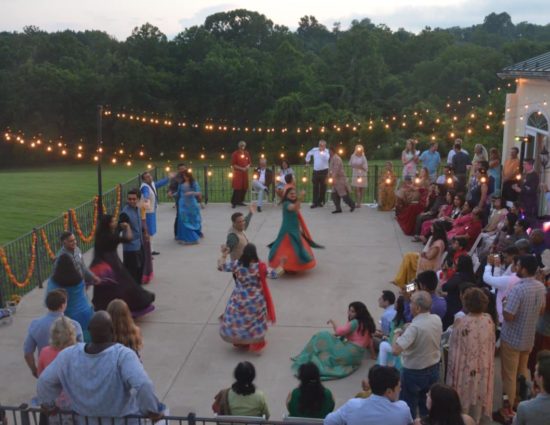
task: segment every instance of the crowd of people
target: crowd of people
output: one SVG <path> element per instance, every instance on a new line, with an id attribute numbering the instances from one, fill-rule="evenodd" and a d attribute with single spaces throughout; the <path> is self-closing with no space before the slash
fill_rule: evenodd
<path id="1" fill-rule="evenodd" d="M 472 161 L 458 139 L 448 157 L 444 173 L 438 176 L 441 159 L 435 142 L 423 154 L 416 150 L 416 141 L 408 140 L 402 156 L 403 180 L 398 188 L 391 161 L 387 164 L 379 183 L 379 210 L 395 212 L 399 225 L 425 247 L 419 252 L 406 252 L 393 282 L 398 288 L 383 290 L 378 302 L 382 312 L 379 327 L 363 301 L 350 302 L 345 325 L 328 320 L 332 330 L 318 331 L 292 360 L 291 370 L 301 383 L 287 395 L 286 405 L 290 416 L 324 418 L 327 425 L 386 424 L 464 425 L 479 424 L 491 416 L 502 423 L 541 424 L 550 416 L 550 329 L 549 269 L 544 265 L 545 234 L 536 228 L 538 178 L 529 159 L 523 162 L 524 177 L 518 179 L 519 161 L 515 147 L 501 172 L 498 153 L 476 144 Z M 142 335 L 133 318 L 152 312 L 155 295 L 144 287 L 152 278 L 153 237 L 156 232 L 157 188 L 166 185 L 176 207 L 174 239 L 186 244 L 196 244 L 203 237 L 201 221 L 202 194 L 199 186 L 183 163 L 176 174 L 155 183 L 149 173 L 143 173 L 141 189 L 128 191 L 127 202 L 118 217 L 103 214 L 98 221 L 92 262 L 88 268 L 71 232 L 64 232 L 46 293 L 47 314 L 31 323 L 24 345 L 24 359 L 37 380 L 37 395 L 46 415 L 64 408 L 91 417 L 121 417 L 138 413 L 157 421 L 165 411 L 140 360 Z M 314 241 L 300 209 L 306 193 L 297 191 L 292 168 L 285 161 L 276 179 L 261 159 L 251 186 L 258 194 L 258 204 L 250 204 L 248 214 L 233 212 L 217 266 L 218 270 L 232 274 L 235 285 L 220 320 L 219 336 L 238 350 L 260 353 L 266 348 L 268 324 L 276 322 L 276 312 L 267 281 L 289 273 L 301 273 L 317 266 L 312 248 L 324 248 Z M 305 156 L 306 163 L 313 159 L 313 209 L 325 205 L 328 178 L 332 179 L 333 213 L 341 213 L 342 199 L 352 212 L 361 205 L 369 167 L 362 146 L 356 146 L 349 163 L 353 171 L 351 187 L 344 173 L 343 160 L 323 140 Z M 218 414 L 270 417 L 265 394 L 254 386 L 255 368 L 250 362 L 240 362 L 234 372 L 235 383 L 216 394 L 212 408 Z M 264 263 L 245 233 L 254 214 L 261 211 L 263 199 L 274 186 L 280 201 L 283 222 Z M 368 352 L 375 361 L 361 392 L 334 412 L 334 396 L 321 381 L 344 378 L 359 369 Z M 251 156 L 242 141 L 233 155 L 233 207 L 244 205 Z M 495 413 L 495 355 L 497 349 L 500 357 L 500 375 L 503 383 L 502 408 Z M 87 299 L 86 286 L 93 285 L 92 302 Z M 116 250 L 123 244 L 122 262 Z"/>

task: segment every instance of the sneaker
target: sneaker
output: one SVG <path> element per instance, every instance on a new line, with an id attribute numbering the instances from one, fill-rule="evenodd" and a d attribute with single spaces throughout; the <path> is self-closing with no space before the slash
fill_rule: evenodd
<path id="1" fill-rule="evenodd" d="M 332 211 L 332 214 L 342 213 L 342 210 L 334 210 L 336 211 Z"/>
<path id="2" fill-rule="evenodd" d="M 318 207 L 318 205 L 314 204 L 313 204 L 309 206 L 311 207 L 309 208 L 313 209 Z"/>

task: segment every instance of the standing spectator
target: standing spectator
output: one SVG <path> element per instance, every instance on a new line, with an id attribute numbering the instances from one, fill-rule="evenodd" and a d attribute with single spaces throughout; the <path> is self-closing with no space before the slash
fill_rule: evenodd
<path id="1" fill-rule="evenodd" d="M 550 276 L 545 279 L 546 289 L 546 304 L 544 313 L 538 320 L 536 328 L 535 339 L 534 345 L 529 358 L 529 369 L 534 374 L 536 361 L 539 352 L 547 350 L 550 350 Z"/>
<path id="2" fill-rule="evenodd" d="M 470 156 L 465 152 L 462 149 L 461 143 L 455 142 L 454 149 L 450 152 L 456 152 L 452 157 L 452 161 L 451 163 L 456 176 L 458 179 L 458 186 L 457 190 L 462 190 L 466 187 L 467 179 L 467 172 L 468 168 L 471 164 Z"/>
<path id="3" fill-rule="evenodd" d="M 500 154 L 497 148 L 491 148 L 489 152 L 489 165 L 488 174 L 494 178 L 494 193 L 499 197 L 501 193 L 501 187 L 502 183 L 501 178 L 501 169 Z"/>
<path id="4" fill-rule="evenodd" d="M 463 283 L 475 283 L 475 278 L 472 259 L 469 255 L 463 255 L 458 258 L 455 272 L 451 278 L 441 286 L 441 290 L 446 293 L 447 310 L 443 319 L 443 329 L 445 330 L 454 323 L 455 314 L 462 310 L 462 304 L 460 296 L 460 288 Z"/>
<path id="5" fill-rule="evenodd" d="M 457 152 L 456 148 L 456 144 L 459 144 L 461 148 L 461 151 L 465 153 L 466 154 L 468 154 L 468 152 L 464 149 L 462 147 L 463 140 L 459 138 L 457 138 L 454 143 L 453 145 L 453 149 L 452 149 L 448 152 L 447 159 L 447 164 L 452 165 L 453 158 L 454 156 Z"/>
<path id="6" fill-rule="evenodd" d="M 462 403 L 463 412 L 468 413 L 478 424 L 483 417 L 491 418 L 493 401 L 494 367 L 495 333 L 495 325 L 490 315 L 486 313 L 489 300 L 482 290 L 477 288 L 470 288 L 463 295 L 464 309 L 468 314 L 454 324 L 450 339 L 446 383 L 456 390 Z"/>
<path id="7" fill-rule="evenodd" d="M 452 388 L 441 384 L 434 384 L 430 389 L 427 400 L 427 404 L 429 412 L 426 416 L 415 420 L 414 425 L 474 425 L 477 423 L 469 416 L 462 413 L 463 411 L 460 398 L 456 391 Z"/>
<path id="8" fill-rule="evenodd" d="M 252 189 L 257 192 L 258 199 L 257 206 L 257 211 L 261 213 L 263 205 L 263 200 L 264 196 L 269 194 L 269 189 L 273 183 L 273 171 L 266 167 L 266 159 L 262 157 L 259 161 L 259 167 L 254 170 L 255 176 L 252 182 Z"/>
<path id="9" fill-rule="evenodd" d="M 424 291 L 420 291 L 413 294 L 411 301 L 411 311 L 414 318 L 404 332 L 396 331 L 397 338 L 392 347 L 394 355 L 401 355 L 403 367 L 401 372 L 402 384 L 400 399 L 406 402 L 410 410 L 411 416 L 416 417 L 417 408 L 421 416 L 425 416 L 428 412 L 426 404 L 426 396 L 431 386 L 439 380 L 439 364 L 441 357 L 440 346 L 442 330 L 442 323 L 440 317 L 430 313 L 432 301 L 430 294 Z"/>
<path id="10" fill-rule="evenodd" d="M 416 175 L 416 171 L 417 165 L 419 161 L 419 153 L 416 149 L 416 140 L 412 139 L 407 139 L 405 148 L 402 152 L 401 159 L 403 165 L 403 169 L 402 174 L 403 180 L 406 177 L 414 178 Z"/>
<path id="11" fill-rule="evenodd" d="M 379 307 L 385 309 L 381 317 L 381 330 L 383 336 L 389 336 L 391 323 L 394 318 L 396 314 L 395 306 L 394 306 L 396 298 L 394 292 L 387 290 L 383 290 L 381 296 L 378 300 Z"/>
<path id="12" fill-rule="evenodd" d="M 24 358 L 34 377 L 38 376 L 34 353 L 38 348 L 38 354 L 45 347 L 49 345 L 50 331 L 52 325 L 58 317 L 62 317 L 67 306 L 67 292 L 63 289 L 56 289 L 47 294 L 45 302 L 48 309 L 48 313 L 40 318 L 33 320 L 28 328 L 28 332 L 24 344 Z M 74 327 L 77 341 L 82 342 L 83 340 L 82 330 L 79 323 L 71 319 L 71 322 Z"/>
<path id="13" fill-rule="evenodd" d="M 437 177 L 437 173 L 439 165 L 441 161 L 440 155 L 438 151 L 438 144 L 434 142 L 431 142 L 428 150 L 426 150 L 421 154 L 419 158 L 422 162 L 423 166 L 427 168 L 429 172 L 430 180 L 435 181 Z"/>
<path id="14" fill-rule="evenodd" d="M 317 148 L 313 148 L 307 152 L 305 159 L 306 164 L 308 164 L 313 156 L 313 175 L 312 179 L 313 189 L 313 198 L 311 208 L 322 207 L 325 202 L 326 186 L 329 164 L 330 155 L 328 150 L 326 148 L 326 140 L 320 140 Z"/>
<path id="15" fill-rule="evenodd" d="M 96 284 L 100 282 L 100 279 L 91 272 L 85 262 L 81 250 L 78 248 L 75 235 L 71 232 L 65 231 L 61 234 L 60 238 L 62 246 L 56 255 L 56 260 L 53 269 L 52 274 L 55 273 L 60 257 L 64 254 L 68 255 L 73 262 L 81 277 L 85 282 L 87 284 Z"/>
<path id="16" fill-rule="evenodd" d="M 502 173 L 503 181 L 502 196 L 506 201 L 515 202 L 517 199 L 517 193 L 511 187 L 518 182 L 517 176 L 521 174 L 520 168 L 519 149 L 516 147 L 512 147 L 510 151 L 510 158 L 505 161 L 504 164 Z"/>
<path id="17" fill-rule="evenodd" d="M 232 183 L 233 192 L 231 200 L 232 209 L 238 205 L 244 206 L 244 200 L 248 187 L 248 170 L 251 165 L 251 158 L 249 153 L 246 149 L 246 142 L 242 141 L 238 141 L 238 149 L 234 151 L 231 157 L 231 164 L 233 172 Z"/>
<path id="18" fill-rule="evenodd" d="M 351 198 L 349 194 L 349 184 L 345 174 L 342 159 L 331 146 L 330 150 L 329 173 L 332 179 L 333 190 L 332 191 L 332 199 L 336 209 L 331 213 L 342 213 L 341 204 L 341 198 L 350 208 L 350 212 L 353 212 L 355 208 L 355 203 Z"/>
<path id="19" fill-rule="evenodd" d="M 320 373 L 318 368 L 314 363 L 310 362 L 301 365 L 298 371 L 298 378 L 300 381 L 300 386 L 291 391 L 287 398 L 286 405 L 290 416 L 295 417 L 318 418 L 325 418 L 326 415 L 333 411 L 335 404 L 331 391 L 324 387 L 321 382 Z"/>
<path id="20" fill-rule="evenodd" d="M 253 383 L 256 375 L 255 369 L 252 363 L 245 361 L 239 363 L 234 370 L 234 375 L 235 381 L 230 388 L 222 390 L 215 396 L 215 401 L 212 407 L 214 412 L 223 415 L 254 416 L 257 417 L 265 416 L 267 420 L 270 415 L 265 395 L 262 391 L 257 389 Z"/>
<path id="21" fill-rule="evenodd" d="M 400 383 L 400 378 L 398 370 L 393 367 L 375 365 L 370 368 L 368 375 L 368 382 L 373 394 L 366 399 L 358 398 L 353 398 L 348 401 L 336 411 L 330 414 L 325 418 L 324 425 L 410 425 L 413 421 L 409 410 L 403 401 L 399 401 Z"/>
<path id="22" fill-rule="evenodd" d="M 504 322 L 502 327 L 500 352 L 501 356 L 501 367 L 503 391 L 509 398 L 511 407 L 515 405 L 517 379 L 520 374 L 529 380 L 528 360 L 529 354 L 533 346 L 538 316 L 544 314 L 546 290 L 543 284 L 534 278 L 538 266 L 535 256 L 525 255 L 519 258 L 517 274 L 521 279 L 508 294 L 503 312 Z"/>
<path id="23" fill-rule="evenodd" d="M 174 199 L 175 201 L 176 215 L 174 223 L 174 237 L 177 233 L 177 225 L 178 219 L 177 210 L 178 198 L 177 200 L 179 186 L 184 180 L 184 175 L 187 169 L 186 165 L 184 163 L 180 163 L 177 167 L 177 174 L 173 177 L 170 180 L 168 191 L 168 196 Z"/>
<path id="24" fill-rule="evenodd" d="M 96 417 L 111 423 L 110 418 L 122 418 L 114 423 L 127 423 L 122 417 L 129 415 L 139 415 L 148 416 L 154 421 L 161 419 L 161 405 L 155 395 L 153 385 L 134 351 L 120 344 L 114 342 L 112 320 L 106 311 L 98 311 L 91 319 L 89 328 L 92 342 L 87 344 L 78 344 L 63 350 L 39 377 L 37 387 L 38 400 L 45 406 L 52 406 L 61 391 L 65 392 L 71 400 L 71 410 L 82 416 Z"/>
<path id="25" fill-rule="evenodd" d="M 158 195 L 157 189 L 161 187 L 166 186 L 169 182 L 169 178 L 167 177 L 156 182 L 153 179 L 150 173 L 146 171 L 141 175 L 142 183 L 140 187 L 141 197 L 141 202 L 142 206 L 145 210 L 146 214 L 145 220 L 146 220 L 147 231 L 150 238 L 156 234 L 157 222 Z M 152 252 L 150 254 L 158 256 L 159 252 L 152 250 L 152 240 L 150 240 Z"/>
<path id="26" fill-rule="evenodd" d="M 550 414 L 550 354 L 547 350 L 546 352 L 541 352 L 537 359 L 537 363 L 534 378 L 537 385 L 541 391 L 532 399 L 519 403 L 513 425 L 547 425 Z"/>
<path id="27" fill-rule="evenodd" d="M 525 174 L 520 184 L 516 183 L 511 187 L 519 196 L 520 204 L 524 212 L 526 219 L 531 223 L 538 215 L 538 198 L 539 178 L 538 174 L 534 169 L 534 159 L 528 159 L 523 162 Z"/>
<path id="28" fill-rule="evenodd" d="M 148 237 L 142 224 L 141 216 L 138 206 L 139 192 L 135 189 L 130 189 L 127 194 L 127 203 L 121 211 L 119 218 L 119 223 L 128 223 L 132 236 L 131 240 L 123 242 L 123 263 L 137 284 L 141 284 L 143 276 L 144 257 L 143 246 L 143 239 Z"/>
<path id="29" fill-rule="evenodd" d="M 252 202 L 249 207 L 249 213 L 245 216 L 240 212 L 235 212 L 231 217 L 232 225 L 228 231 L 225 244 L 229 251 L 229 254 L 232 261 L 239 260 L 245 247 L 249 242 L 245 232 L 248 227 L 253 214 L 256 211 L 255 206 Z"/>
<path id="30" fill-rule="evenodd" d="M 111 317 L 113 325 L 113 333 L 114 341 L 123 345 L 133 350 L 139 356 L 143 343 L 140 328 L 135 324 L 128 306 L 125 301 L 118 299 L 113 299 L 107 307 L 107 311 Z"/>
<path id="31" fill-rule="evenodd" d="M 368 164 L 364 151 L 363 145 L 356 145 L 354 152 L 350 157 L 349 164 L 352 168 L 352 180 L 351 185 L 355 190 L 355 204 L 357 208 L 360 208 L 362 203 L 364 191 L 367 186 Z"/>

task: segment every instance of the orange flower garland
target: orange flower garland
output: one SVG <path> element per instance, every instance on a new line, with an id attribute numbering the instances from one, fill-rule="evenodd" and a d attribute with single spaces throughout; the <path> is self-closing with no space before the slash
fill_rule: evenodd
<path id="1" fill-rule="evenodd" d="M 0 248 L 0 260 L 3 264 L 4 268 L 9 279 L 14 285 L 20 288 L 23 288 L 29 285 L 35 268 L 36 262 L 36 255 L 37 237 L 36 232 L 33 232 L 32 235 L 31 254 L 31 258 L 29 267 L 27 271 L 25 279 L 22 282 L 18 281 L 16 277 L 13 273 L 9 264 L 4 248 Z"/>
<path id="2" fill-rule="evenodd" d="M 119 213 L 120 213 L 121 201 L 121 197 L 122 187 L 119 183 L 116 187 L 116 190 L 117 194 L 115 210 L 113 214 L 114 217 L 118 217 Z"/>
<path id="3" fill-rule="evenodd" d="M 80 226 L 77 219 L 76 213 L 74 209 L 70 209 L 71 218 L 74 226 L 75 230 L 82 242 L 87 243 L 92 242 L 95 235 L 96 228 L 97 224 L 98 214 L 98 199 L 99 198 L 95 197 L 93 202 L 94 206 L 92 222 L 93 222 L 92 228 L 88 236 L 84 235 Z"/>
<path id="4" fill-rule="evenodd" d="M 45 230 L 43 228 L 41 229 L 40 230 L 40 234 L 45 247 L 46 251 L 48 255 L 51 260 L 55 260 L 56 259 L 56 255 L 53 251 L 49 243 Z"/>
<path id="5" fill-rule="evenodd" d="M 69 229 L 69 216 L 67 212 L 64 212 L 63 215 L 63 227 L 65 231 L 68 231 Z"/>

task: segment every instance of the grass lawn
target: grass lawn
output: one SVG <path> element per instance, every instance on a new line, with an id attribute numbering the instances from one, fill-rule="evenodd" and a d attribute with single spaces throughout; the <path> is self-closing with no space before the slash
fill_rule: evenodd
<path id="1" fill-rule="evenodd" d="M 4 201 L 0 213 L 0 245 L 8 242 L 32 230 L 33 227 L 43 224 L 59 216 L 65 211 L 89 200 L 97 193 L 97 187 L 96 166 L 92 164 L 75 164 L 71 165 L 0 170 L 0 179 L 4 182 L 3 197 Z M 145 168 L 144 163 L 130 167 L 104 165 L 102 169 L 104 193 L 118 183 L 122 183 L 134 177 Z"/>

